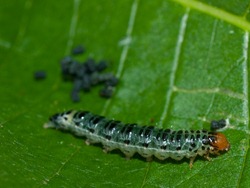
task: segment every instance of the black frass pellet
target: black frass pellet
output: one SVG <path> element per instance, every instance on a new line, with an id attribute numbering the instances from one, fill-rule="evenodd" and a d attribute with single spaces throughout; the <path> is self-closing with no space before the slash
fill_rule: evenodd
<path id="1" fill-rule="evenodd" d="M 116 86 L 118 83 L 118 78 L 116 78 L 116 77 L 112 75 L 112 77 L 111 77 L 107 80 L 105 84 L 108 86 Z"/>
<path id="2" fill-rule="evenodd" d="M 107 68 L 107 66 L 108 66 L 106 61 L 103 60 L 99 62 L 96 66 L 96 70 L 99 72 L 100 72 Z"/>
<path id="3" fill-rule="evenodd" d="M 85 48 L 81 45 L 76 46 L 72 51 L 72 54 L 75 55 L 81 54 L 85 52 Z"/>
<path id="4" fill-rule="evenodd" d="M 82 81 L 82 87 L 83 91 L 88 92 L 90 91 L 91 85 L 91 81 L 89 75 L 84 75 L 81 81 Z"/>
<path id="5" fill-rule="evenodd" d="M 75 60 L 70 56 L 68 56 L 64 58 L 60 61 L 61 67 L 62 77 L 63 77 L 65 81 L 72 81 L 74 85 L 71 92 L 71 98 L 74 102 L 78 102 L 80 100 L 79 93 L 82 89 L 85 93 L 90 91 L 92 86 L 100 84 L 105 84 L 104 88 L 100 90 L 100 96 L 107 98 L 111 98 L 113 91 L 113 87 L 118 84 L 118 80 L 113 74 L 107 73 L 101 73 L 103 70 L 107 68 L 107 62 L 104 60 L 102 60 L 97 63 L 94 59 L 90 58 L 88 59 L 83 63 L 81 63 Z M 82 50 L 80 46 L 79 46 L 73 50 L 72 54 L 78 53 Z"/>
<path id="6" fill-rule="evenodd" d="M 37 80 L 42 80 L 46 78 L 46 76 L 47 76 L 45 71 L 41 70 L 40 71 L 36 71 L 34 74 L 34 79 Z"/>
<path id="7" fill-rule="evenodd" d="M 85 62 L 84 63 L 84 64 L 86 71 L 87 74 L 93 74 L 91 73 L 96 72 L 96 64 L 94 60 L 90 58 L 91 59 L 89 59 Z"/>
<path id="8" fill-rule="evenodd" d="M 96 85 L 97 84 L 102 83 L 106 82 L 105 83 L 110 80 L 113 79 L 114 75 L 110 73 L 103 74 L 97 73 L 99 72 L 94 72 L 91 76 L 91 81 L 92 85 Z"/>
<path id="9" fill-rule="evenodd" d="M 104 98 L 111 98 L 113 93 L 114 88 L 111 86 L 106 86 L 100 90 L 99 95 Z"/>
<path id="10" fill-rule="evenodd" d="M 227 124 L 225 119 L 222 119 L 217 121 L 215 120 L 211 121 L 211 130 L 215 130 L 220 129 L 225 127 L 226 125 Z"/>

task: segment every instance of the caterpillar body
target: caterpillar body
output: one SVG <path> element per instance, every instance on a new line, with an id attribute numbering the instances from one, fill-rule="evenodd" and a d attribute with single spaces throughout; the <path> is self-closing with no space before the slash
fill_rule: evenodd
<path id="1" fill-rule="evenodd" d="M 209 154 L 219 154 L 219 152 L 228 151 L 230 147 L 230 145 L 226 138 L 222 133 L 212 132 L 204 130 L 178 130 L 178 131 L 167 129 L 160 129 L 153 126 L 140 126 L 136 124 L 125 124 L 120 121 L 106 119 L 105 117 L 93 114 L 87 111 L 67 111 L 62 113 L 53 115 L 49 118 L 49 122 L 44 125 L 45 128 L 53 128 L 70 131 L 78 136 L 83 136 L 87 138 L 86 142 L 87 144 L 96 143 L 101 143 L 103 146 L 106 152 L 115 149 L 120 149 L 126 156 L 128 158 L 132 157 L 136 152 L 149 160 L 154 156 L 160 160 L 164 160 L 169 157 L 176 160 L 180 160 L 185 157 L 190 159 L 190 168 L 191 168 L 194 160 L 197 155 L 203 156 L 209 160 Z"/>

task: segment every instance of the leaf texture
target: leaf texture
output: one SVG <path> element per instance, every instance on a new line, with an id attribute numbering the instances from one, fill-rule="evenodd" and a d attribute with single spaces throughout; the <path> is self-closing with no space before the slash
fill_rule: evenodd
<path id="1" fill-rule="evenodd" d="M 250 168 L 249 141 L 249 97 L 248 93 L 249 69 L 249 2 L 245 0 L 230 0 L 226 1 L 206 0 L 197 1 L 191 0 L 156 1 L 146 0 L 126 0 L 122 1 L 102 0 L 85 1 L 81 0 L 63 1 L 12 1 L 0 0 L 0 58 L 0 102 L 1 106 L 0 121 L 0 182 L 3 187 L 126 187 L 247 187 L 249 183 Z M 103 153 L 100 145 L 94 146 L 86 146 L 82 139 L 59 131 L 43 129 L 43 125 L 51 114 L 69 109 L 83 109 L 128 123 L 151 124 L 161 128 L 182 129 L 210 129 L 210 120 L 229 119 L 230 124 L 224 132 L 231 144 L 230 151 L 209 161 L 199 157 L 195 160 L 193 169 L 189 170 L 189 160 L 176 161 L 172 160 L 147 162 L 141 157 L 137 155 L 127 162 L 121 152 L 115 151 L 108 154 Z M 79 44 L 86 46 L 86 53 L 77 57 L 81 62 L 90 57 L 98 61 L 103 59 L 110 60 L 108 71 L 113 72 L 120 80 L 113 97 L 108 100 L 98 97 L 98 91 L 101 87 L 94 88 L 88 93 L 82 93 L 80 103 L 73 103 L 70 99 L 71 83 L 62 81 L 59 62 L 61 58 L 70 54 L 71 49 Z M 40 82 L 33 80 L 33 73 L 38 70 L 46 70 L 48 77 Z"/>

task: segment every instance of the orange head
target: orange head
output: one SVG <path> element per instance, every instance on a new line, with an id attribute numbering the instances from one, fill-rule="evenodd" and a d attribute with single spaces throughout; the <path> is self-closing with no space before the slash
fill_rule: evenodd
<path id="1" fill-rule="evenodd" d="M 228 151 L 230 148 L 230 144 L 226 138 L 225 135 L 224 135 L 221 133 L 215 133 L 211 136 L 209 136 L 209 141 L 210 145 L 214 147 L 214 152 L 217 153 L 220 151 Z"/>

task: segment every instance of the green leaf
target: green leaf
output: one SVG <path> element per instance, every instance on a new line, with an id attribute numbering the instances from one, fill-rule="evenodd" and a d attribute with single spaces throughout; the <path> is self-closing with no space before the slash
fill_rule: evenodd
<path id="1" fill-rule="evenodd" d="M 0 102 L 1 106 L 0 121 L 0 185 L 4 187 L 127 187 L 248 187 L 250 182 L 249 127 L 248 78 L 249 66 L 249 2 L 245 0 L 230 0 L 226 1 L 206 0 L 197 1 L 191 0 L 156 1 L 146 0 L 131 0 L 115 1 L 111 0 L 71 1 L 14 1 L 0 0 L 0 7 L 0 87 Z M 195 161 L 193 168 L 189 169 L 189 159 L 178 161 L 172 160 L 147 162 L 138 155 L 127 161 L 119 150 L 107 154 L 103 153 L 101 146 L 87 146 L 82 139 L 60 131 L 44 129 L 43 125 L 51 114 L 70 109 L 82 109 L 126 122 L 135 122 L 139 124 L 152 124 L 160 128 L 185 129 L 210 129 L 210 120 L 228 119 L 231 125 L 223 132 L 231 143 L 230 151 L 208 161 L 199 156 Z M 76 104 L 70 100 L 71 83 L 61 80 L 59 60 L 70 53 L 71 49 L 78 44 L 83 44 L 86 48 L 86 53 L 76 58 L 83 61 L 90 57 L 99 60 L 105 59 L 110 61 L 108 72 L 112 72 L 118 76 L 120 81 L 112 98 L 108 100 L 98 97 L 100 86 L 94 88 L 88 93 L 81 93 L 81 102 Z M 35 81 L 32 74 L 38 70 L 44 70 L 48 73 L 45 81 Z"/>

